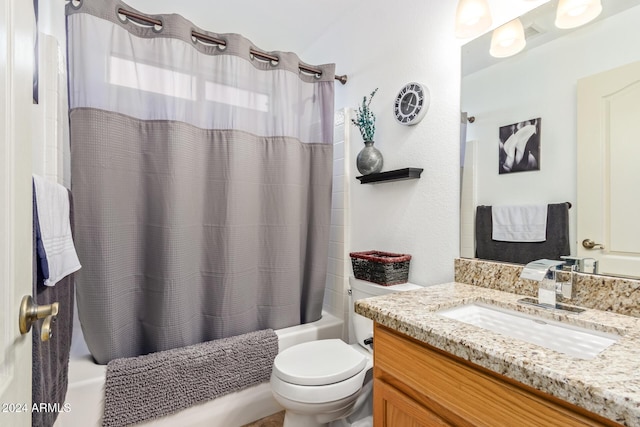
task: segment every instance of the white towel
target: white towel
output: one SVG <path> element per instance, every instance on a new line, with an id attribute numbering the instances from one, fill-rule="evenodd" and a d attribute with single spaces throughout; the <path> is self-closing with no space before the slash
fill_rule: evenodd
<path id="1" fill-rule="evenodd" d="M 492 206 L 492 239 L 497 241 L 518 242 L 542 242 L 546 240 L 547 215 L 547 205 L 523 205 L 521 206 Z"/>
<path id="2" fill-rule="evenodd" d="M 66 188 L 54 182 L 39 176 L 33 175 L 38 216 L 42 241 L 46 254 L 49 270 L 49 278 L 43 283 L 48 286 L 52 286 L 65 277 L 81 268 L 72 239 L 70 223 L 70 209 L 68 192 Z"/>

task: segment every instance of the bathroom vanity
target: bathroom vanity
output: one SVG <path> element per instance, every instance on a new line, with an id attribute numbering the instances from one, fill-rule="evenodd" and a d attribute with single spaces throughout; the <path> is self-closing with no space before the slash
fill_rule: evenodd
<path id="1" fill-rule="evenodd" d="M 579 314 L 567 313 L 518 304 L 521 295 L 460 283 L 449 283 L 400 294 L 392 294 L 356 302 L 356 312 L 375 321 L 374 340 L 374 421 L 376 426 L 435 426 L 440 425 L 485 426 L 508 425 L 555 426 L 640 426 L 640 361 L 636 355 L 640 344 L 640 318 L 589 309 Z M 445 310 L 473 303 L 479 303 L 532 316 L 540 323 L 557 321 L 595 333 L 616 336 L 616 340 L 601 352 L 584 358 L 505 336 L 491 330 L 444 316 Z"/>
<path id="2" fill-rule="evenodd" d="M 558 426 L 613 426 L 618 424 L 501 375 L 444 352 L 376 323 L 375 333 L 374 409 L 376 425 L 383 426 L 442 425 L 469 426 L 521 425 Z"/>

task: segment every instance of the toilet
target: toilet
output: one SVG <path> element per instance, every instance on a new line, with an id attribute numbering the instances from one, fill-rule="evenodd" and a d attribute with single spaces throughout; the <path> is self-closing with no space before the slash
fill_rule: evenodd
<path id="1" fill-rule="evenodd" d="M 349 313 L 357 343 L 350 345 L 339 339 L 326 339 L 299 344 L 289 348 L 278 354 L 275 359 L 270 382 L 273 394 L 277 402 L 286 409 L 284 427 L 313 427 L 328 426 L 331 422 L 331 427 L 369 424 L 352 422 L 348 418 L 355 414 L 371 417 L 371 400 L 372 380 L 370 371 L 373 366 L 372 350 L 373 321 L 355 313 L 353 305 L 355 300 L 402 291 L 421 289 L 418 285 L 408 283 L 390 286 L 383 286 L 350 277 L 351 296 Z"/>

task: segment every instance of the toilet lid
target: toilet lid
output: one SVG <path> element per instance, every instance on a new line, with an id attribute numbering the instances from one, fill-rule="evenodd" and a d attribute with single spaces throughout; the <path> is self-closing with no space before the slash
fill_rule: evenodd
<path id="1" fill-rule="evenodd" d="M 365 368 L 367 360 L 365 356 L 341 340 L 337 339 L 313 341 L 296 345 L 285 350 L 277 355 L 274 362 L 273 374 L 285 382 L 300 385 L 325 385 L 340 382 L 354 376 Z"/>

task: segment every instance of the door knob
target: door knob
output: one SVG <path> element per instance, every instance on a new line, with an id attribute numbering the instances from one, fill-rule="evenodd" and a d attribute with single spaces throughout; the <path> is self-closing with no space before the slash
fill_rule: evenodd
<path id="1" fill-rule="evenodd" d="M 582 242 L 583 247 L 587 249 L 604 249 L 604 245 L 597 243 L 590 239 L 584 239 Z"/>
<path id="2" fill-rule="evenodd" d="M 29 332 L 33 323 L 39 319 L 45 318 L 42 329 L 41 336 L 42 341 L 46 341 L 50 339 L 52 335 L 52 331 L 51 326 L 57 315 L 59 310 L 59 303 L 55 302 L 49 305 L 42 305 L 38 306 L 30 295 L 27 295 L 22 298 L 19 315 L 19 327 L 21 334 L 25 334 Z"/>

